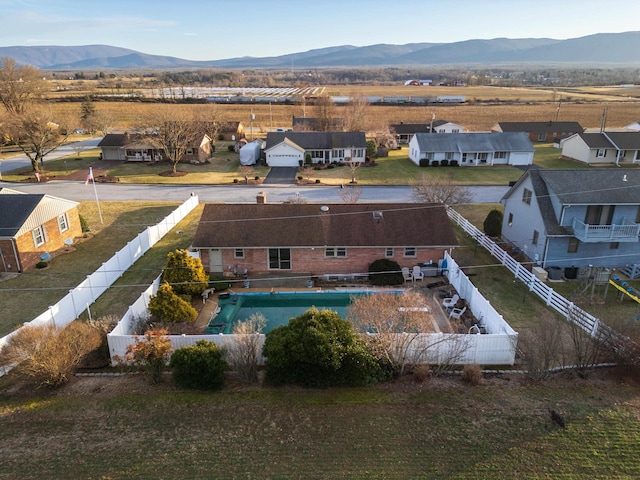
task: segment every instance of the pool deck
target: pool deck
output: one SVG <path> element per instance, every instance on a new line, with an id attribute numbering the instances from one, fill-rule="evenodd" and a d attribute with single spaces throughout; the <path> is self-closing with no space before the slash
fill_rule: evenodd
<path id="1" fill-rule="evenodd" d="M 265 277 L 258 279 L 249 278 L 249 288 L 242 288 L 242 284 L 225 292 L 232 293 L 269 292 L 273 289 L 277 291 L 305 291 L 312 292 L 321 289 L 327 291 L 338 289 L 351 288 L 355 289 L 376 288 L 365 284 L 341 284 L 307 287 L 308 277 L 298 277 L 285 278 L 280 277 L 272 279 Z M 436 289 L 428 289 L 429 282 L 423 282 L 408 283 L 397 287 L 412 289 L 425 295 L 429 303 L 429 309 L 433 316 L 435 332 L 454 333 L 446 312 L 443 308 Z M 214 293 L 207 298 L 195 323 L 203 328 L 207 326 L 218 305 L 218 293 Z M 434 277 L 433 282 L 441 280 L 441 277 Z"/>

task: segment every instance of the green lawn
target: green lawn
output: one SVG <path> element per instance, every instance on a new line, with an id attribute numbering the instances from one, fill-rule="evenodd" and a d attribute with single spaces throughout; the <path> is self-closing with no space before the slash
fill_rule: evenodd
<path id="1" fill-rule="evenodd" d="M 13 279 L 0 282 L 0 303 L 2 310 L 0 317 L 0 337 L 5 335 L 24 322 L 31 320 L 57 302 L 121 248 L 149 225 L 154 225 L 177 207 L 176 203 L 156 202 L 101 202 L 104 225 L 99 224 L 96 202 L 84 202 L 80 204 L 80 213 L 86 218 L 94 233 L 73 246 L 73 251 L 56 256 L 51 260 L 48 268 L 42 270 L 34 269 L 21 274 Z M 154 264 L 153 279 L 158 273 L 158 266 Z"/>
<path id="2" fill-rule="evenodd" d="M 429 380 L 421 384 L 403 381 L 366 389 L 304 390 L 236 387 L 219 393 L 178 392 L 170 386 L 146 387 L 144 377 L 106 379 L 80 379 L 56 394 L 30 395 L 26 398 L 0 394 L 1 478 L 172 479 L 375 479 L 556 479 L 639 479 L 640 421 L 637 386 L 613 381 L 588 382 L 568 379 L 530 385 L 515 377 L 486 378 L 482 386 L 468 388 L 458 378 Z M 551 406 L 562 413 L 567 424 L 566 430 L 553 425 L 548 410 Z"/>

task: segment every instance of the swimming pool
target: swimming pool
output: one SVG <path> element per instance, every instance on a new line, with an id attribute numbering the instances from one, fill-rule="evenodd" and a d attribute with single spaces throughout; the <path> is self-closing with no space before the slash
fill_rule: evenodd
<path id="1" fill-rule="evenodd" d="M 347 310 L 350 303 L 351 296 L 378 293 L 402 293 L 402 290 L 344 290 L 346 291 L 298 292 L 256 292 L 224 294 L 219 295 L 219 312 L 213 316 L 205 330 L 205 334 L 231 334 L 234 323 L 247 320 L 251 315 L 260 312 L 268 321 L 262 333 L 267 333 L 277 327 L 288 324 L 289 320 L 300 315 L 310 308 L 315 307 L 319 310 L 328 309 L 337 312 L 342 318 L 346 318 Z"/>

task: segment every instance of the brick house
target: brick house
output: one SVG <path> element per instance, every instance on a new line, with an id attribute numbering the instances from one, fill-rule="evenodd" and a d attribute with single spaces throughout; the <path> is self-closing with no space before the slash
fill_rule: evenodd
<path id="1" fill-rule="evenodd" d="M 257 204 L 206 204 L 191 247 L 200 252 L 204 267 L 208 272 L 229 275 L 236 273 L 258 274 L 284 272 L 314 275 L 367 273 L 369 264 L 378 259 L 387 258 L 409 268 L 422 263 L 436 262 L 444 257 L 444 251 L 456 247 L 458 243 L 444 207 L 438 204 L 267 204 L 264 194 L 259 194 Z"/>
<path id="2" fill-rule="evenodd" d="M 526 122 L 498 122 L 491 128 L 492 132 L 526 132 L 531 142 L 553 142 L 558 143 L 561 139 L 566 138 L 574 134 L 583 132 L 584 128 L 577 122 L 568 121 L 564 122 L 556 122 L 552 121 L 546 122 L 524 121 Z"/>
<path id="3" fill-rule="evenodd" d="M 0 271 L 18 273 L 32 268 L 43 258 L 53 256 L 82 233 L 78 210 L 78 203 L 44 194 L 26 194 L 6 189 L 0 189 L 0 257 Z"/>

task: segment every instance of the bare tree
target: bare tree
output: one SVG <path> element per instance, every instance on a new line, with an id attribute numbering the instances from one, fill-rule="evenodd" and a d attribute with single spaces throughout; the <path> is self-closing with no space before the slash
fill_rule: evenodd
<path id="1" fill-rule="evenodd" d="M 417 363 L 418 357 L 425 353 L 415 348 L 420 341 L 420 337 L 425 333 L 433 331 L 432 319 L 427 313 L 427 302 L 423 296 L 414 292 L 402 294 L 385 294 L 357 296 L 352 298 L 348 311 L 347 317 L 370 344 L 375 352 L 395 367 L 397 374 L 401 375 L 408 364 Z"/>
<path id="2" fill-rule="evenodd" d="M 246 165 L 241 165 L 238 170 L 238 173 L 243 176 L 246 184 L 250 183 L 249 182 L 249 176 L 254 174 L 255 171 L 253 167 Z"/>
<path id="3" fill-rule="evenodd" d="M 358 202 L 362 192 L 362 188 L 357 185 L 350 185 L 340 188 L 338 193 L 340 197 L 345 203 L 350 204 L 355 204 Z"/>
<path id="4" fill-rule="evenodd" d="M 549 378 L 552 374 L 552 369 L 562 365 L 563 349 L 563 321 L 549 314 L 541 316 L 531 328 L 520 331 L 519 336 L 520 353 L 526 366 L 529 377 L 535 380 L 543 380 Z"/>
<path id="5" fill-rule="evenodd" d="M 470 203 L 472 198 L 469 190 L 463 186 L 455 183 L 451 174 L 449 174 L 444 177 L 437 177 L 426 175 L 422 175 L 419 180 L 412 184 L 412 197 L 415 201 L 429 203 L 441 203 L 448 206 L 459 204 Z"/>
<path id="6" fill-rule="evenodd" d="M 343 123 L 343 127 L 345 131 L 351 132 L 366 131 L 367 129 L 368 110 L 370 105 L 366 97 L 361 95 L 352 95 L 344 110 Z"/>
<path id="7" fill-rule="evenodd" d="M 1 61 L 0 66 L 0 101 L 8 112 L 13 115 L 21 115 L 30 103 L 40 99 L 47 87 L 46 82 L 43 78 L 43 73 L 39 70 L 31 66 L 18 66 L 14 60 L 5 56 Z"/>
<path id="8" fill-rule="evenodd" d="M 164 105 L 155 109 L 146 120 L 147 133 L 146 138 L 154 147 L 163 151 L 172 166 L 173 172 L 177 173 L 177 166 L 191 148 L 197 148 L 205 133 L 206 125 L 201 116 L 185 109 L 176 108 L 169 105 Z"/>
<path id="9" fill-rule="evenodd" d="M 54 116 L 51 111 L 46 105 L 30 104 L 19 113 L 9 113 L 4 123 L 4 132 L 10 142 L 18 146 L 23 153 L 30 159 L 33 172 L 40 172 L 45 157 L 65 143 L 71 128 L 71 123 L 67 117 Z"/>
<path id="10" fill-rule="evenodd" d="M 329 96 L 324 95 L 317 98 L 315 105 L 315 116 L 317 120 L 317 127 L 318 131 L 329 131 L 333 128 L 335 121 L 335 104 Z"/>
<path id="11" fill-rule="evenodd" d="M 351 179 L 350 183 L 354 185 L 357 184 L 357 171 L 360 167 L 361 166 L 361 162 L 352 161 L 350 158 L 345 158 L 345 163 L 344 161 L 345 167 L 346 165 L 349 170 Z"/>
<path id="12" fill-rule="evenodd" d="M 261 333 L 264 329 L 266 325 L 266 318 L 260 313 L 254 313 L 245 321 L 239 322 L 234 325 L 232 333 L 235 335 L 235 342 L 229 345 L 226 351 L 228 361 L 231 367 L 245 382 L 257 382 L 257 369 L 260 358 L 261 338 Z"/>
<path id="13" fill-rule="evenodd" d="M 312 177 L 316 174 L 316 171 L 313 166 L 309 165 L 305 165 L 305 166 L 299 168 L 299 171 L 302 175 L 307 181 L 310 181 Z"/>

